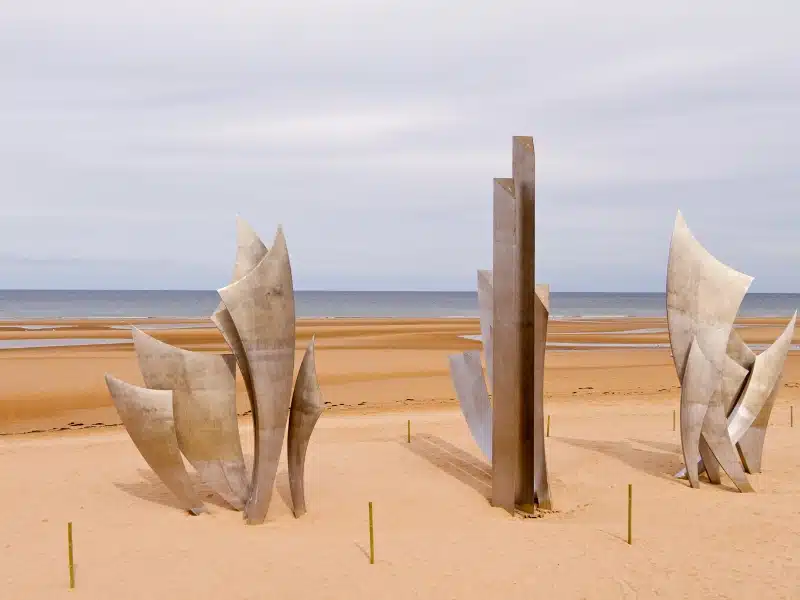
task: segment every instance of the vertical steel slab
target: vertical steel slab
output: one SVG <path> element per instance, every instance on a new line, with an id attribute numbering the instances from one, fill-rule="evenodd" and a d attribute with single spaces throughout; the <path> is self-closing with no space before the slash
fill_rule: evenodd
<path id="1" fill-rule="evenodd" d="M 517 474 L 519 458 L 519 435 L 521 424 L 521 391 L 519 385 L 521 370 L 519 316 L 520 312 L 519 267 L 519 251 L 516 201 L 514 197 L 514 180 L 507 179 L 494 179 L 493 298 L 493 382 L 492 489 L 492 504 L 513 514 L 515 507 Z"/>

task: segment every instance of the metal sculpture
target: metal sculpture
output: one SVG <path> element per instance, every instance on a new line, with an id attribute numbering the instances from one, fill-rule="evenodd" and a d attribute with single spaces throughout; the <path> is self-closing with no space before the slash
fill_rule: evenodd
<path id="1" fill-rule="evenodd" d="M 492 461 L 492 432 L 493 414 L 485 379 L 479 351 L 471 351 L 449 356 L 451 375 L 462 412 L 466 420 L 470 433 L 479 448 L 490 462 Z"/>
<path id="2" fill-rule="evenodd" d="M 293 508 L 296 518 L 306 513 L 304 483 L 304 472 L 306 452 L 311 434 L 324 409 L 324 403 L 316 376 L 315 355 L 315 341 L 313 337 L 301 362 L 294 389 L 289 419 L 287 447 L 288 459 L 288 474 Z"/>
<path id="3" fill-rule="evenodd" d="M 309 439 L 325 405 L 317 382 L 313 338 L 305 354 L 294 388 L 295 322 L 294 296 L 288 249 L 280 226 L 269 251 L 245 221 L 237 218 L 237 252 L 232 284 L 218 290 L 222 301 L 211 317 L 229 346 L 233 356 L 188 351 L 168 345 L 134 328 L 132 335 L 147 389 L 130 386 L 107 375 L 107 381 L 123 422 L 144 457 L 187 510 L 197 513 L 191 481 L 177 473 L 176 456 L 185 476 L 181 452 L 197 470 L 202 480 L 234 508 L 243 511 L 248 524 L 258 524 L 266 520 L 288 420 L 288 468 L 294 515 L 298 517 L 306 512 L 304 489 L 304 465 Z M 254 462 L 251 481 L 247 480 L 236 415 L 235 364 L 240 368 L 252 409 L 254 425 Z M 152 458 L 170 455 L 169 467 Z M 157 402 L 157 419 L 148 416 Z"/>
<path id="4" fill-rule="evenodd" d="M 232 355 L 189 351 L 166 344 L 133 327 L 132 336 L 145 386 L 155 390 L 172 390 L 175 427 L 179 449 L 199 474 L 201 480 L 235 509 L 242 510 L 249 494 L 249 486 L 239 434 L 235 400 L 235 363 Z"/>
<path id="5" fill-rule="evenodd" d="M 260 523 L 265 520 L 271 498 L 292 399 L 292 380 L 294 368 L 295 336 L 295 312 L 289 256 L 282 231 L 279 227 L 273 246 L 255 267 L 240 279 L 218 291 L 229 313 L 241 341 L 253 392 L 252 404 L 255 439 L 255 452 L 251 493 L 245 509 L 245 517 L 248 523 Z"/>
<path id="6" fill-rule="evenodd" d="M 267 253 L 266 247 L 252 228 L 241 217 L 237 216 L 236 221 L 236 233 L 237 247 L 232 282 L 236 282 L 254 269 L 261 261 Z M 212 322 L 217 326 L 234 355 L 244 381 L 250 404 L 254 405 L 255 399 L 250 373 L 243 346 L 238 332 L 224 303 L 220 301 L 220 304 L 211 317 Z"/>
<path id="7" fill-rule="evenodd" d="M 160 479 L 175 496 L 183 509 L 195 515 L 205 512 L 204 506 L 194 489 L 185 468 L 178 445 L 173 414 L 173 392 L 169 390 L 153 390 L 132 385 L 106 374 L 105 379 L 113 401 L 124 426 L 144 459 Z"/>
<path id="8" fill-rule="evenodd" d="M 796 323 L 796 311 L 777 341 L 757 357 L 732 328 L 741 303 L 753 278 L 736 271 L 720 262 L 704 249 L 694 238 L 680 212 L 678 212 L 671 241 L 667 277 L 667 320 L 673 358 L 681 387 L 681 442 L 686 468 L 677 475 L 687 477 L 691 487 L 699 487 L 699 475 L 704 469 L 712 483 L 720 483 L 720 467 L 725 471 L 741 492 L 753 491 L 745 474 L 760 471 L 765 430 L 775 397 L 780 387 L 780 380 Z"/>
<path id="9" fill-rule="evenodd" d="M 491 403 L 478 352 L 468 352 L 450 357 L 451 374 L 461 407 L 473 437 L 492 465 L 492 504 L 513 513 L 518 507 L 530 512 L 536 506 L 547 509 L 551 507 L 544 438 L 543 381 L 546 335 L 549 316 L 549 288 L 534 284 L 535 190 L 535 157 L 532 137 L 513 137 L 512 179 L 494 179 L 494 228 L 493 271 L 478 271 L 478 292 L 482 339 L 492 397 Z"/>

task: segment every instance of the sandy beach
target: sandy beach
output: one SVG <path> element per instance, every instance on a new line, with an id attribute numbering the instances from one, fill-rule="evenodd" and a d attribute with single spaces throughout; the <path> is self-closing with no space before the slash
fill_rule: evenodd
<path id="1" fill-rule="evenodd" d="M 223 352 L 222 337 L 203 320 L 62 320 L 0 323 L 0 511 L 0 598 L 222 598 L 305 597 L 334 598 L 796 598 L 800 583 L 800 423 L 790 428 L 790 405 L 800 402 L 800 351 L 791 351 L 767 437 L 763 473 L 750 477 L 757 494 L 737 494 L 729 481 L 695 490 L 670 476 L 682 466 L 679 435 L 671 421 L 680 396 L 663 319 L 593 319 L 550 322 L 545 380 L 545 411 L 553 418 L 547 449 L 556 511 L 535 519 L 513 518 L 488 504 L 490 470 L 470 436 L 457 405 L 448 372 L 447 354 L 479 347 L 476 319 L 305 319 L 298 323 L 298 361 L 312 334 L 317 336 L 319 378 L 327 408 L 312 439 L 307 462 L 308 515 L 292 518 L 284 462 L 266 525 L 246 528 L 239 514 L 219 506 L 205 489 L 212 513 L 194 518 L 175 508 L 168 492 L 150 472 L 119 423 L 102 379 L 105 372 L 142 384 L 127 327 L 136 323 L 164 341 L 189 349 Z M 770 344 L 779 334 L 786 319 L 742 319 L 740 334 L 750 344 Z M 77 590 L 67 590 L 66 521 L 75 523 Z M 375 504 L 376 565 L 368 564 L 367 501 Z M 247 455 L 253 451 L 243 384 L 238 391 L 242 437 Z M 634 488 L 634 544 L 625 544 L 627 484 Z M 23 347 L 76 339 L 80 345 Z M 406 443 L 406 422 L 412 421 L 412 442 Z"/>

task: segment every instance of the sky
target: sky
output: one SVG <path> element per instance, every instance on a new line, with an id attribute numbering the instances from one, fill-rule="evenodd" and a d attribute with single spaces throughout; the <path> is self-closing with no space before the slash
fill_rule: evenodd
<path id="1" fill-rule="evenodd" d="M 536 278 L 556 291 L 663 291 L 670 234 L 678 208 L 701 243 L 720 260 L 755 277 L 753 292 L 800 292 L 800 4 L 794 0 L 753 2 L 734 0 L 674 1 L 392 0 L 310 0 L 289 3 L 258 0 L 28 0 L 0 4 L 0 289 L 217 289 L 229 282 L 235 251 L 235 215 L 243 216 L 269 245 L 279 223 L 287 235 L 296 289 L 393 290 L 475 290 L 476 270 L 492 265 L 492 178 L 510 176 L 512 135 L 532 135 L 536 146 Z"/>

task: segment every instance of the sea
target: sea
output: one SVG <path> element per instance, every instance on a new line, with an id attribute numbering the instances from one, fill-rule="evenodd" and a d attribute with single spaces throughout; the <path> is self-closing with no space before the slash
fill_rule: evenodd
<path id="1" fill-rule="evenodd" d="M 172 290 L 0 290 L 0 320 L 26 320 L 50 318 L 135 318 L 158 317 L 201 318 L 209 316 L 221 301 L 216 291 Z M 478 315 L 477 293 L 462 291 L 295 291 L 296 316 L 323 318 L 350 317 L 400 317 L 419 318 L 442 317 L 474 317 Z M 665 313 L 665 293 L 652 293 L 551 292 L 551 318 L 654 317 L 663 317 Z M 800 308 L 800 294 L 786 293 L 753 293 L 746 296 L 739 312 L 740 316 L 787 317 Z"/>

